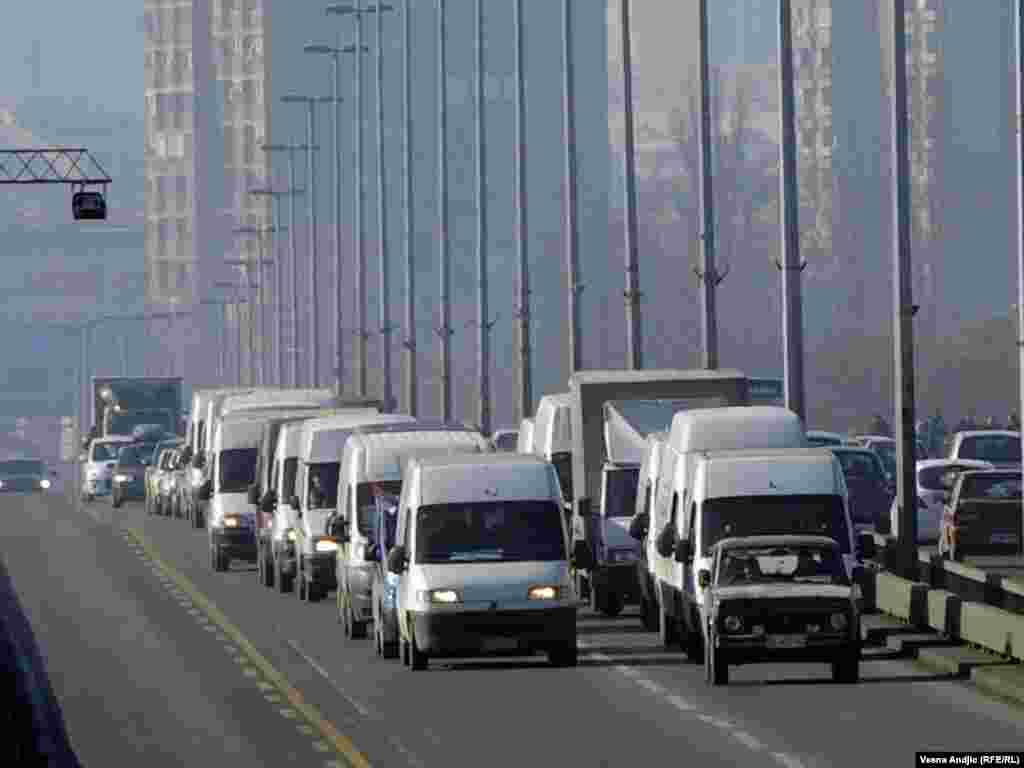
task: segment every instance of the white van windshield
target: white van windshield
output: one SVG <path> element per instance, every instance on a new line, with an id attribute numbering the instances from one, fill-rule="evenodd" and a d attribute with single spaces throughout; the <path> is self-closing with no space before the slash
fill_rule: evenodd
<path id="1" fill-rule="evenodd" d="M 636 511 L 636 502 L 639 478 L 639 468 L 619 468 L 606 473 L 605 507 L 602 511 L 605 517 L 611 517 L 630 518 Z"/>
<path id="2" fill-rule="evenodd" d="M 843 553 L 850 553 L 849 533 L 841 497 L 834 495 L 788 495 L 720 498 L 704 502 L 702 509 L 702 521 L 704 557 L 716 542 L 724 538 L 766 535 L 821 535 L 834 539 Z"/>
<path id="3" fill-rule="evenodd" d="M 309 509 L 335 509 L 337 501 L 337 491 L 340 462 L 308 464 L 308 474 L 309 478 L 307 504 Z"/>
<path id="4" fill-rule="evenodd" d="M 232 449 L 221 451 L 219 458 L 219 491 L 223 493 L 244 493 L 256 480 L 257 448 L 245 448 L 243 449 Z"/>
<path id="5" fill-rule="evenodd" d="M 416 549 L 415 562 L 420 563 L 556 561 L 567 559 L 562 528 L 562 513 L 559 506 L 549 501 L 498 501 L 424 506 L 416 512 Z"/>

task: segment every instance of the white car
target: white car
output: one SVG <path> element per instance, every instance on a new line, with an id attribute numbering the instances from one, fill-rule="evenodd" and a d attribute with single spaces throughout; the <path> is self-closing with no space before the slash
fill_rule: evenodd
<path id="1" fill-rule="evenodd" d="M 81 499 L 85 502 L 92 502 L 96 497 L 109 495 L 112 490 L 112 480 L 113 470 L 116 464 L 120 448 L 133 442 L 131 437 L 121 436 L 109 436 L 93 439 L 90 444 L 88 451 L 82 458 L 82 486 L 80 492 Z"/>
<path id="2" fill-rule="evenodd" d="M 918 503 L 917 516 L 917 543 L 933 543 L 939 539 L 944 506 L 949 498 L 949 489 L 942 484 L 942 477 L 949 472 L 994 469 L 993 465 L 985 461 L 946 459 L 929 459 L 916 462 L 917 494 Z M 891 532 L 893 536 L 898 536 L 898 498 L 893 500 L 890 510 Z"/>

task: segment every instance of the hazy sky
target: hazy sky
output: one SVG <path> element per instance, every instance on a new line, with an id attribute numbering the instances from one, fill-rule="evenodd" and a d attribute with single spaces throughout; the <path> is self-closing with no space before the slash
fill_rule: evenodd
<path id="1" fill-rule="evenodd" d="M 32 92 L 31 68 L 28 63 L 34 40 L 40 41 L 42 58 L 41 78 L 42 92 L 49 96 L 70 95 L 86 97 L 94 107 L 118 113 L 141 112 L 143 105 L 143 52 L 138 20 L 143 10 L 143 0 L 99 0 L 95 3 L 76 0 L 9 0 L 3 3 L 3 22 L 0 29 L 0 103 L 10 101 L 16 104 Z"/>

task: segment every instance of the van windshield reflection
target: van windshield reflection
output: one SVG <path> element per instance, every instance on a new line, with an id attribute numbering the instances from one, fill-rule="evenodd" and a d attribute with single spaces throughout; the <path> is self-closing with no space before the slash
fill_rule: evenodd
<path id="1" fill-rule="evenodd" d="M 566 559 L 561 512 L 557 505 L 549 501 L 499 501 L 425 506 L 418 510 L 416 521 L 416 563 L 560 561 Z"/>
<path id="2" fill-rule="evenodd" d="M 835 540 L 843 553 L 850 553 L 850 538 L 841 497 L 833 495 L 781 495 L 773 496 L 735 497 L 714 499 L 704 503 L 702 509 L 705 555 L 716 542 L 724 538 L 769 535 L 821 535 Z"/>

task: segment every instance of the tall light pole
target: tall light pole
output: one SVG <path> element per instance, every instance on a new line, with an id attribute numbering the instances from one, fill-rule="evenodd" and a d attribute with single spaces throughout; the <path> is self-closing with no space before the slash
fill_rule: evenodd
<path id="1" fill-rule="evenodd" d="M 569 346 L 569 375 L 582 368 L 582 357 L 579 295 L 583 289 L 580 280 L 576 125 L 573 8 L 574 0 L 562 0 L 563 91 L 564 167 L 566 246 L 568 288 Z"/>
<path id="2" fill-rule="evenodd" d="M 382 395 L 385 411 L 390 412 L 393 408 L 393 399 L 391 357 L 391 339 L 388 235 L 387 218 L 385 161 L 383 63 L 384 56 L 383 33 L 383 13 L 392 10 L 392 6 L 384 4 L 378 1 L 372 10 L 376 12 L 376 52 L 375 61 L 377 116 L 376 124 L 377 138 L 377 218 L 380 261 L 379 308 L 381 341 Z"/>
<path id="3" fill-rule="evenodd" d="M 284 372 L 285 368 L 284 355 L 283 321 L 285 285 L 284 278 L 284 267 L 280 244 L 280 238 L 275 237 L 273 258 L 275 265 L 274 311 L 275 327 L 274 337 L 275 361 L 275 372 L 274 381 L 279 386 L 284 386 Z M 278 233 L 290 230 L 283 223 L 281 212 L 281 198 L 293 195 L 293 190 L 279 190 L 272 188 L 262 188 L 250 190 L 251 195 L 272 197 L 273 201 L 273 222 L 271 228 L 273 232 Z"/>
<path id="4" fill-rule="evenodd" d="M 405 409 L 409 415 L 416 416 L 418 408 L 418 387 L 416 368 L 415 289 L 415 275 L 413 266 L 415 227 L 412 201 L 413 189 L 413 126 L 410 106 L 411 92 L 411 0 L 405 0 L 403 8 L 403 85 L 402 89 L 403 117 L 403 180 L 404 184 L 403 207 L 404 216 L 405 298 L 405 313 L 404 322 L 406 338 L 403 343 L 405 351 Z"/>
<path id="5" fill-rule="evenodd" d="M 1017 314 L 1018 320 L 1018 349 L 1020 370 L 1024 370 L 1024 0 L 1017 0 L 1015 10 L 1015 73 L 1016 131 L 1017 216 L 1017 248 L 1018 292 Z M 1020 383 L 1020 402 L 1018 412 L 1019 417 L 1024 418 L 1024 376 Z"/>
<path id="6" fill-rule="evenodd" d="M 263 273 L 263 266 L 272 264 L 272 260 L 262 258 L 262 235 L 265 230 L 250 231 L 246 228 L 240 228 L 236 234 L 256 234 L 259 238 L 260 245 L 258 258 L 251 258 L 225 259 L 225 265 L 242 267 L 245 275 L 247 294 L 252 308 L 249 314 L 251 319 L 255 317 L 258 305 L 263 305 L 265 300 Z M 263 344 L 257 345 L 257 324 L 250 319 L 249 326 L 249 345 L 250 349 L 249 362 L 250 371 L 249 376 L 249 381 L 255 383 L 259 374 L 262 383 L 266 384 L 265 373 L 266 355 L 257 352 L 257 347 Z M 260 307 L 259 312 L 261 317 L 266 313 Z M 255 275 L 251 272 L 255 267 Z M 256 279 L 255 284 L 253 280 L 254 275 Z"/>
<path id="7" fill-rule="evenodd" d="M 291 291 L 291 383 L 293 387 L 299 387 L 299 354 L 300 346 L 299 313 L 300 309 L 298 289 L 299 280 L 296 213 L 295 206 L 295 198 L 305 193 L 296 187 L 295 151 L 305 151 L 306 144 L 272 144 L 263 145 L 262 149 L 267 152 L 287 152 L 289 164 L 289 188 L 287 193 L 289 198 L 289 222 L 287 228 L 289 232 L 289 256 L 291 271 L 290 283 Z M 282 282 L 282 298 L 284 293 Z"/>
<path id="8" fill-rule="evenodd" d="M 516 202 L 515 232 L 517 251 L 517 298 L 516 305 L 518 346 L 517 387 L 519 419 L 527 418 L 532 407 L 532 380 L 531 329 L 527 199 L 527 155 L 525 125 L 525 43 L 523 29 L 523 9 L 522 0 L 514 0 L 514 63 L 516 84 L 515 93 L 515 124 L 514 153 Z"/>
<path id="9" fill-rule="evenodd" d="M 335 391 L 340 396 L 344 391 L 345 358 L 344 353 L 344 329 L 342 316 L 343 294 L 342 287 L 343 261 L 342 256 L 343 208 L 341 134 L 342 128 L 342 106 L 343 100 L 340 95 L 341 71 L 341 55 L 347 53 L 355 53 L 358 49 L 353 45 L 339 47 L 319 44 L 307 44 L 304 48 L 305 53 L 327 55 L 332 58 L 332 83 L 334 104 L 332 134 L 332 149 L 334 157 L 332 180 L 333 184 L 334 250 L 334 268 L 335 276 L 334 285 L 332 335 L 335 362 L 333 366 Z M 368 50 L 364 45 L 363 52 Z"/>
<path id="10" fill-rule="evenodd" d="M 364 202 L 366 193 L 362 151 L 363 147 L 364 115 L 362 72 L 362 56 L 358 54 L 355 58 L 354 75 L 355 126 L 354 134 L 356 189 L 354 197 L 354 220 L 356 263 L 356 301 L 355 305 L 356 345 L 356 396 L 362 398 L 367 396 L 367 356 L 365 254 L 364 232 L 365 222 Z M 361 0 L 355 2 L 331 5 L 326 8 L 327 14 L 351 15 L 355 22 L 355 50 L 360 51 L 364 49 L 361 18 L 363 11 Z"/>
<path id="11" fill-rule="evenodd" d="M 897 445 L 897 490 L 899 529 L 897 545 L 899 564 L 905 575 L 913 578 L 917 569 L 917 518 L 914 349 L 913 318 L 918 308 L 913 304 L 912 285 L 911 220 L 909 137 L 907 110 L 906 32 L 905 0 L 893 0 L 892 28 L 893 32 L 892 58 L 890 62 L 891 121 L 893 138 L 892 151 L 892 164 L 894 305 L 894 379 Z"/>
<path id="12" fill-rule="evenodd" d="M 485 97 L 484 20 L 483 0 L 475 0 L 475 33 L 474 37 L 475 59 L 475 141 L 475 165 L 477 210 L 476 235 L 478 296 L 477 309 L 477 363 L 478 385 L 477 422 L 484 434 L 490 434 L 491 426 L 489 331 L 491 327 L 488 305 L 488 261 L 487 178 Z"/>
<path id="13" fill-rule="evenodd" d="M 240 313 L 241 305 L 243 301 L 241 294 L 239 285 L 231 281 L 217 281 L 214 286 L 230 291 L 234 298 L 227 302 L 234 305 L 236 324 L 236 351 L 234 363 L 234 376 L 236 384 L 240 386 L 243 384 L 242 339 L 242 330 Z M 224 330 L 227 331 L 227 325 Z"/>
<path id="14" fill-rule="evenodd" d="M 800 255 L 799 210 L 793 69 L 791 0 L 779 0 L 780 114 L 780 162 L 782 171 L 780 181 L 780 211 L 782 234 L 782 259 L 778 266 L 782 273 L 784 369 L 786 407 L 805 419 L 802 302 L 801 274 L 804 268 Z"/>
<path id="15" fill-rule="evenodd" d="M 627 367 L 633 371 L 643 368 L 639 281 L 638 270 L 638 242 L 635 137 L 633 94 L 631 14 L 630 0 L 620 0 L 620 20 L 622 44 L 622 59 L 625 105 L 624 125 L 625 131 L 625 173 L 626 217 L 625 246 L 626 288 L 625 292 L 627 331 Z"/>
<path id="16" fill-rule="evenodd" d="M 225 299 L 201 299 L 198 303 L 203 306 L 215 306 L 220 307 L 221 313 L 221 321 L 217 335 L 218 357 L 218 372 L 217 379 L 222 385 L 227 383 L 227 356 L 226 352 L 227 332 L 227 306 L 229 301 Z"/>
<path id="17" fill-rule="evenodd" d="M 248 235 L 256 237 L 259 245 L 259 253 L 256 273 L 258 282 L 259 304 L 259 321 L 258 326 L 261 339 L 259 362 L 259 367 L 262 385 L 268 385 L 271 379 L 270 370 L 273 354 L 268 354 L 267 348 L 270 344 L 271 336 L 268 326 L 268 311 L 271 303 L 268 291 L 270 284 L 269 278 L 265 279 L 263 265 L 275 265 L 280 273 L 280 261 L 275 258 L 265 258 L 264 245 L 264 238 L 268 235 L 274 236 L 279 230 L 274 225 L 265 227 L 241 227 L 234 230 L 236 235 Z M 280 283 L 273 290 L 274 295 L 280 292 Z M 267 190 L 255 190 L 260 193 Z"/>
<path id="18" fill-rule="evenodd" d="M 701 114 L 699 124 L 699 138 L 701 158 L 700 173 L 700 195 L 702 214 L 702 222 L 700 238 L 701 264 L 696 273 L 702 285 L 701 298 L 702 310 L 702 351 L 704 369 L 716 370 L 719 366 L 716 290 L 724 275 L 719 274 L 716 268 L 716 238 L 713 187 L 712 156 L 712 140 L 710 106 L 710 85 L 708 39 L 708 17 L 707 0 L 699 0 L 699 20 L 698 24 Z"/>
<path id="19" fill-rule="evenodd" d="M 440 360 L 441 378 L 440 407 L 442 420 L 449 421 L 452 417 L 450 339 L 453 332 L 450 326 L 450 263 L 447 134 L 447 73 L 446 50 L 446 0 L 437 0 L 437 80 L 438 124 L 438 197 L 440 284 L 440 323 L 437 329 L 440 340 Z"/>

